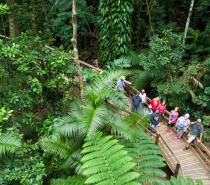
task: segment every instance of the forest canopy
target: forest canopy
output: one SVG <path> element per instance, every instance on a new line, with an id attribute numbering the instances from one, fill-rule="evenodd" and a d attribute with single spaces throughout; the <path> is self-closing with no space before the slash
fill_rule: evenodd
<path id="1" fill-rule="evenodd" d="M 123 183 L 140 184 L 146 182 L 157 184 L 171 183 L 163 180 L 167 176 L 160 168 L 165 166 L 164 159 L 160 155 L 160 151 L 143 129 L 148 122 L 148 117 L 142 114 L 122 114 L 130 105 L 125 93 L 116 91 L 115 85 L 120 76 L 124 75 L 134 88 L 140 90 L 144 88 L 151 99 L 157 96 L 166 101 L 168 111 L 172 110 L 175 106 L 179 106 L 181 115 L 189 113 L 192 120 L 201 119 L 205 128 L 204 143 L 208 143 L 210 139 L 210 36 L 210 0 L 204 0 L 197 1 L 191 0 L 144 0 L 46 0 L 3 0 L 0 4 L 0 127 L 0 184 L 34 185 L 49 184 L 93 184 L 102 183 L 106 184 Z M 82 65 L 81 61 L 99 68 L 95 71 Z M 191 180 L 180 178 L 173 181 L 191 182 Z M 106 103 L 108 99 L 119 108 L 113 107 Z M 149 158 L 158 162 L 153 164 L 146 159 Z M 109 160 L 105 161 L 102 154 Z"/>

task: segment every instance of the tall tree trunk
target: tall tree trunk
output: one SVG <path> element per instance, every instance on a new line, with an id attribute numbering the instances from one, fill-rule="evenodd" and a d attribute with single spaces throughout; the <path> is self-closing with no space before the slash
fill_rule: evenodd
<path id="1" fill-rule="evenodd" d="M 73 0 L 72 3 L 72 18 L 73 34 L 73 39 L 72 37 L 71 41 L 73 45 L 74 51 L 74 61 L 76 65 L 78 73 L 80 87 L 81 99 L 82 105 L 84 105 L 84 94 L 83 77 L 81 71 L 78 52 L 77 41 L 77 18 L 76 13 L 77 15 L 76 10 L 76 0 Z"/>
<path id="2" fill-rule="evenodd" d="M 47 16 L 46 5 L 45 1 L 43 0 L 42 1 L 42 5 L 45 19 L 46 23 L 46 27 L 49 31 L 50 30 L 50 26 L 49 21 Z"/>
<path id="3" fill-rule="evenodd" d="M 31 16 L 31 21 L 33 29 L 33 32 L 36 37 L 37 35 L 37 27 L 35 17 L 33 10 L 33 9 L 32 5 L 31 0 L 28 0 L 29 11 Z"/>
<path id="4" fill-rule="evenodd" d="M 184 35 L 182 43 L 184 46 L 186 39 L 188 30 L 191 17 L 194 4 L 194 1 L 196 0 L 191 0 L 191 2 L 190 6 L 187 20 L 185 28 Z"/>
<path id="5" fill-rule="evenodd" d="M 155 32 L 154 31 L 153 24 L 152 26 L 151 13 L 151 8 L 149 7 L 151 7 L 148 2 L 148 0 L 146 0 L 147 9 L 147 13 L 149 18 L 149 22 L 151 30 L 151 31 L 153 34 L 153 36 Z"/>
<path id="6" fill-rule="evenodd" d="M 3 16 L 1 16 L 2 26 L 5 37 L 6 35 L 6 34 L 4 22 Z"/>
<path id="7" fill-rule="evenodd" d="M 14 17 L 15 17 L 13 10 L 9 16 L 9 21 L 10 35 L 12 36 L 16 36 L 16 38 L 19 34 L 19 32 L 17 22 L 16 22 Z M 11 9 L 12 5 L 14 5 L 14 1 L 12 0 L 6 0 L 7 5 L 8 5 Z"/>

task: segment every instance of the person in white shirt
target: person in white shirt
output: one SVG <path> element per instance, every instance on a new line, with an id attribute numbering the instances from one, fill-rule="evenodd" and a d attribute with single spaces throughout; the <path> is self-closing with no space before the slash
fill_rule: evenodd
<path id="1" fill-rule="evenodd" d="M 139 95 L 140 96 L 142 100 L 141 107 L 143 107 L 146 102 L 147 98 L 146 94 L 144 89 L 142 89 Z"/>

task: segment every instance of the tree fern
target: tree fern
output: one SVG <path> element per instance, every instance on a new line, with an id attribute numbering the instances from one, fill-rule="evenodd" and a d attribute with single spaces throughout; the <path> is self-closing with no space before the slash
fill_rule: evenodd
<path id="1" fill-rule="evenodd" d="M 83 185 L 85 180 L 86 180 L 86 178 L 82 176 L 71 176 L 66 179 L 53 179 L 51 180 L 50 185 Z"/>
<path id="2" fill-rule="evenodd" d="M 179 178 L 171 177 L 171 179 L 164 182 L 166 183 L 163 184 L 168 185 L 203 185 L 202 181 L 201 180 L 197 180 L 195 181 L 192 179 L 188 177 L 189 178 L 185 178 L 181 176 L 177 177 Z"/>
<path id="3" fill-rule="evenodd" d="M 17 137 L 10 133 L 3 133 L 0 137 L 0 154 L 5 154 L 7 152 L 13 152 L 22 145 L 21 144 L 20 138 L 19 140 Z"/>
<path id="4" fill-rule="evenodd" d="M 163 180 L 161 178 L 166 176 L 166 174 L 158 168 L 165 166 L 164 160 L 162 156 L 161 158 L 161 153 L 158 148 L 154 143 L 154 142 L 147 134 L 143 132 L 144 131 L 140 129 L 138 130 L 139 136 L 135 141 L 124 141 L 123 143 L 125 146 L 125 150 L 127 150 L 129 155 L 134 158 L 137 165 L 136 170 L 141 174 L 142 174 L 139 178 L 139 182 L 152 184 L 161 185 L 163 184 Z"/>
<path id="5" fill-rule="evenodd" d="M 81 160 L 83 164 L 82 168 L 84 169 L 83 175 L 87 176 L 86 184 L 95 184 L 99 185 L 106 184 L 112 185 L 113 184 L 121 184 L 119 185 L 128 184 L 140 184 L 134 180 L 139 177 L 140 174 L 132 171 L 137 164 L 131 160 L 134 158 L 127 156 L 127 151 L 123 150 L 123 146 L 118 144 L 118 140 L 112 138 L 112 136 L 108 136 L 102 137 L 102 133 L 98 132 L 92 137 L 88 137 L 85 144 L 83 146 L 82 154 L 84 155 Z"/>

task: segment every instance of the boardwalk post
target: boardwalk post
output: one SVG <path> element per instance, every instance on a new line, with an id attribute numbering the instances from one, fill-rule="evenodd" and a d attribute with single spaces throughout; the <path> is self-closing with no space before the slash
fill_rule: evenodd
<path id="1" fill-rule="evenodd" d="M 179 170 L 180 166 L 180 163 L 177 163 L 176 166 L 174 173 L 174 177 L 177 177 L 178 175 Z"/>
<path id="2" fill-rule="evenodd" d="M 155 143 L 157 145 L 159 141 L 160 134 L 156 134 L 156 138 Z"/>

